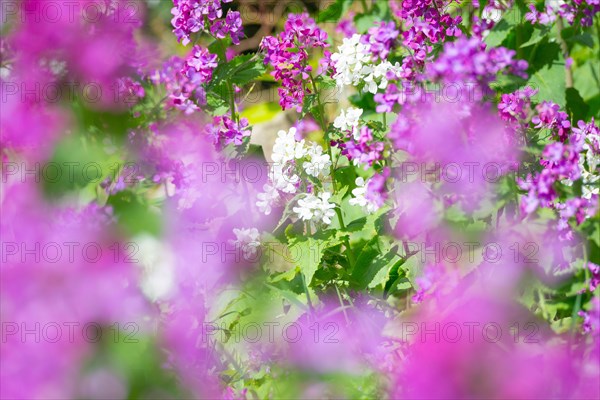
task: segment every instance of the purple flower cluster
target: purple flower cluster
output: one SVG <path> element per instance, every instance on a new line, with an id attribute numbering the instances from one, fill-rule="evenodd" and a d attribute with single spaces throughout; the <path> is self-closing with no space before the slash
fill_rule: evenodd
<path id="1" fill-rule="evenodd" d="M 580 225 L 586 219 L 593 216 L 596 212 L 598 205 L 598 195 L 594 195 L 589 199 L 576 197 L 568 199 L 563 203 L 557 203 L 555 207 L 558 210 L 559 218 L 557 222 L 557 228 L 559 232 L 559 237 L 564 240 L 569 240 L 573 238 L 573 233 L 568 223 L 569 220 L 574 217 L 577 224 Z"/>
<path id="2" fill-rule="evenodd" d="M 596 288 L 600 286 L 600 266 L 594 263 L 590 262 L 588 262 L 588 268 L 591 274 L 590 283 L 589 288 L 590 292 L 594 292 Z"/>
<path id="3" fill-rule="evenodd" d="M 592 26 L 594 17 L 600 10 L 600 0 L 571 0 L 573 1 L 563 2 L 546 3 L 543 11 L 538 11 L 534 4 L 529 4 L 530 12 L 525 15 L 525 19 L 529 21 L 533 24 L 550 25 L 554 23 L 557 18 L 564 18 L 571 26 L 578 22 L 583 26 Z"/>
<path id="4" fill-rule="evenodd" d="M 537 115 L 532 118 L 532 122 L 535 124 L 535 128 L 544 128 L 552 130 L 557 134 L 560 141 L 563 142 L 568 138 L 571 130 L 571 126 L 567 112 L 560 111 L 560 105 L 546 101 L 544 101 L 536 107 Z"/>
<path id="5" fill-rule="evenodd" d="M 168 99 L 167 105 L 178 109 L 189 115 L 199 110 L 198 104 L 205 104 L 206 100 L 206 94 L 202 85 L 210 81 L 214 69 L 217 65 L 217 56 L 208 52 L 208 50 L 199 46 L 194 46 L 189 55 L 184 59 L 174 56 L 164 63 L 162 70 L 155 71 L 150 77 L 151 81 L 156 84 L 163 84 L 166 88 Z"/>
<path id="6" fill-rule="evenodd" d="M 335 31 L 337 33 L 341 33 L 345 37 L 351 37 L 355 34 L 358 33 L 354 24 L 355 11 L 349 11 L 345 18 L 341 19 L 336 26 Z"/>
<path id="7" fill-rule="evenodd" d="M 215 37 L 221 39 L 230 36 L 233 44 L 239 44 L 240 40 L 244 35 L 240 13 L 236 11 L 229 10 L 223 21 L 223 16 L 222 3 L 228 3 L 232 0 L 173 0 L 174 6 L 171 11 L 173 17 L 171 21 L 173 28 L 173 32 L 179 41 L 184 45 L 189 44 L 191 34 L 201 31 L 207 30 Z"/>
<path id="8" fill-rule="evenodd" d="M 297 111 L 301 111 L 305 93 L 311 93 L 310 89 L 304 87 L 304 83 L 309 79 L 312 68 L 308 63 L 308 50 L 312 48 L 325 48 L 329 46 L 326 42 L 328 35 L 316 25 L 315 21 L 306 13 L 298 14 L 290 14 L 282 32 L 277 37 L 269 36 L 265 37 L 261 43 L 261 49 L 266 52 L 264 60 L 265 65 L 272 65 L 274 69 L 271 74 L 275 79 L 281 82 L 282 87 L 278 89 L 280 97 L 279 103 L 283 110 L 295 107 Z"/>
<path id="9" fill-rule="evenodd" d="M 529 191 L 527 195 L 521 199 L 521 210 L 527 214 L 531 213 L 539 207 L 551 207 L 558 211 L 559 218 L 557 224 L 560 238 L 564 240 L 572 238 L 573 234 L 568 222 L 573 217 L 577 224 L 581 224 L 585 219 L 594 215 L 598 206 L 598 194 L 590 194 L 588 198 L 582 197 L 569 198 L 564 202 L 558 202 L 558 195 L 553 185 L 558 181 L 574 182 L 582 177 L 582 152 L 586 143 L 586 132 L 590 125 L 595 128 L 594 124 L 586 124 L 580 120 L 577 131 L 570 135 L 568 141 L 562 142 L 552 142 L 545 147 L 540 164 L 545 168 L 534 176 L 529 174 L 525 180 L 518 179 L 517 182 L 520 188 Z M 554 118 L 543 118 L 546 124 L 551 124 Z M 553 107 L 549 107 L 553 116 L 559 114 Z M 594 133 L 595 129 L 589 128 L 590 133 Z"/>
<path id="10" fill-rule="evenodd" d="M 540 163 L 545 168 L 533 177 L 530 173 L 525 180 L 518 179 L 518 184 L 521 189 L 528 191 L 528 195 L 522 198 L 521 208 L 524 213 L 528 214 L 533 212 L 539 207 L 551 207 L 558 196 L 553 186 L 558 180 L 568 179 L 573 181 L 579 179 L 581 175 L 581 170 L 579 164 L 579 153 L 581 149 L 569 143 L 554 142 L 547 145 L 543 151 Z"/>
<path id="11" fill-rule="evenodd" d="M 531 101 L 531 97 L 537 93 L 537 90 L 530 87 L 526 87 L 509 94 L 502 94 L 498 107 L 500 117 L 507 122 L 523 122 L 527 117 L 527 115 L 530 111 Z"/>
<path id="12" fill-rule="evenodd" d="M 217 60 L 218 58 L 216 54 L 212 54 L 205 48 L 198 46 L 194 46 L 191 52 L 186 59 L 182 71 L 192 84 L 200 84 L 207 83 L 211 79 L 213 70 L 217 67 L 218 63 Z"/>
<path id="13" fill-rule="evenodd" d="M 489 90 L 489 84 L 495 77 L 501 71 L 526 78 L 525 70 L 529 67 L 526 61 L 514 59 L 516 52 L 503 47 L 497 47 L 487 50 L 485 44 L 476 38 L 467 38 L 463 37 L 454 42 L 446 43 L 442 54 L 432 63 L 428 65 L 427 71 L 429 78 L 436 81 L 451 82 L 468 82 L 477 83 L 485 91 Z"/>
<path id="14" fill-rule="evenodd" d="M 214 118 L 213 123 L 207 125 L 206 130 L 207 134 L 212 138 L 214 144 L 218 147 L 229 144 L 233 144 L 237 146 L 243 144 L 244 137 L 248 137 L 252 134 L 249 128 L 249 121 L 245 118 L 240 118 L 238 123 L 236 122 L 228 116 L 218 116 Z"/>
<path id="15" fill-rule="evenodd" d="M 382 171 L 381 173 L 377 173 L 370 178 L 369 179 L 366 184 L 366 188 L 365 197 L 369 202 L 379 208 L 383 206 L 388 197 L 388 194 L 386 190 L 386 181 L 390 174 L 390 169 L 386 167 Z"/>
<path id="16" fill-rule="evenodd" d="M 145 91 L 142 85 L 138 82 L 129 77 L 125 77 L 117 80 L 117 85 L 119 100 L 127 104 L 133 104 L 137 103 L 137 101 L 145 96 Z"/>
<path id="17" fill-rule="evenodd" d="M 454 0 L 403 0 L 399 2 L 390 2 L 390 6 L 393 12 L 402 22 L 405 29 L 402 33 L 404 46 L 411 50 L 411 55 L 403 60 L 401 76 L 405 79 L 415 79 L 418 72 L 423 70 L 427 58 L 433 50 L 432 44 L 441 43 L 448 37 L 460 36 L 461 32 L 458 27 L 462 21 L 462 16 L 453 17 L 445 11 Z"/>
<path id="18" fill-rule="evenodd" d="M 405 105 L 408 107 L 419 102 L 425 103 L 428 101 L 432 101 L 432 94 L 425 91 L 422 87 L 417 85 L 412 82 L 404 80 L 401 84 L 390 83 L 387 87 L 385 92 L 375 94 L 374 101 L 378 104 L 375 110 L 379 113 L 386 112 L 392 112 L 395 105 Z"/>
<path id="19" fill-rule="evenodd" d="M 373 163 L 382 159 L 385 147 L 385 143 L 383 142 L 374 141 L 371 129 L 366 126 L 362 126 L 359 131 L 359 136 L 357 140 L 355 140 L 351 133 L 345 139 L 337 141 L 332 141 L 332 146 L 338 146 L 341 150 L 341 154 L 345 156 L 356 165 L 364 165 L 365 169 L 373 165 Z"/>
<path id="20" fill-rule="evenodd" d="M 390 51 L 395 47 L 395 43 L 400 34 L 393 21 L 388 22 L 382 21 L 369 28 L 367 35 L 363 36 L 365 43 L 369 43 L 371 52 L 373 55 L 374 61 L 378 59 L 385 61 L 387 58 Z"/>

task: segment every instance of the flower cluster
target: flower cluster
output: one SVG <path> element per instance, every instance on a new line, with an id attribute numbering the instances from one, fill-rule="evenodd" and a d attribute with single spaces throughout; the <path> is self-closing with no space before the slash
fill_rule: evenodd
<path id="1" fill-rule="evenodd" d="M 218 147 L 225 145 L 232 144 L 236 146 L 239 146 L 243 144 L 245 138 L 249 137 L 251 135 L 251 131 L 249 128 L 249 123 L 247 118 L 240 118 L 237 122 L 225 115 L 223 116 L 218 116 L 214 117 L 212 124 L 208 124 L 206 127 L 206 132 L 211 138 L 214 144 Z"/>
<path id="2" fill-rule="evenodd" d="M 385 169 L 382 173 L 374 175 L 366 181 L 361 177 L 356 178 L 355 183 L 357 187 L 351 191 L 353 196 L 348 202 L 352 205 L 362 207 L 366 213 L 371 214 L 380 209 L 384 204 L 388 197 L 385 183 L 390 174 L 389 169 Z"/>
<path id="3" fill-rule="evenodd" d="M 534 4 L 529 4 L 529 8 L 530 12 L 525 15 L 525 19 L 534 24 L 538 23 L 542 25 L 551 25 L 559 18 L 563 18 L 571 25 L 578 23 L 582 26 L 591 26 L 595 15 L 600 12 L 600 2 L 597 0 L 587 0 L 571 1 L 555 0 L 555 1 L 546 1 L 543 11 L 538 11 Z"/>
<path id="4" fill-rule="evenodd" d="M 531 98 L 538 92 L 530 87 L 526 87 L 512 93 L 502 94 L 498 106 L 499 114 L 502 119 L 508 122 L 522 122 L 527 119 L 529 112 L 531 112 L 530 105 L 531 107 Z"/>
<path id="5" fill-rule="evenodd" d="M 317 178 L 327 176 L 332 164 L 330 156 L 323 153 L 323 148 L 314 142 L 307 144 L 304 139 L 296 140 L 297 129 L 293 127 L 286 131 L 279 131 L 272 150 L 271 158 L 273 162 L 269 175 L 270 182 L 264 185 L 263 192 L 258 195 L 257 205 L 262 213 L 270 214 L 272 207 L 281 197 L 280 192 L 291 194 L 297 193 L 298 189 L 302 183 L 299 173 L 301 173 L 298 167 L 302 166 L 303 174 Z M 307 189 L 311 188 L 307 184 Z M 310 202 L 306 204 L 314 204 Z"/>
<path id="6" fill-rule="evenodd" d="M 303 104 L 305 93 L 311 93 L 311 89 L 304 86 L 311 76 L 312 68 L 308 63 L 310 49 L 322 49 L 329 46 L 326 42 L 328 37 L 326 32 L 320 29 L 306 12 L 298 15 L 290 14 L 285 24 L 284 30 L 277 37 L 269 36 L 262 39 L 261 48 L 265 53 L 264 64 L 272 65 L 274 69 L 271 74 L 275 79 L 281 82 L 282 86 L 278 90 L 280 97 L 279 103 L 282 109 L 294 108 L 300 113 Z"/>
<path id="7" fill-rule="evenodd" d="M 559 140 L 563 142 L 569 137 L 571 126 L 567 113 L 560 111 L 560 105 L 548 101 L 544 101 L 536 107 L 537 115 L 532 118 L 532 123 L 536 124 L 534 128 L 544 128 L 552 130 L 553 132 L 557 134 Z"/>
<path id="8" fill-rule="evenodd" d="M 326 192 L 321 192 L 318 196 L 311 193 L 305 195 L 297 201 L 297 206 L 293 208 L 293 212 L 297 214 L 298 218 L 304 221 L 311 221 L 318 223 L 331 224 L 332 220 L 331 219 L 335 214 L 335 204 L 329 202 L 332 193 Z"/>
<path id="9" fill-rule="evenodd" d="M 211 79 L 213 71 L 217 66 L 217 60 L 218 58 L 216 54 L 212 54 L 205 48 L 195 45 L 189 55 L 186 57 L 182 72 L 189 80 L 193 84 L 203 84 L 209 82 Z"/>
<path id="10" fill-rule="evenodd" d="M 390 2 L 391 9 L 402 22 L 404 27 L 402 34 L 403 44 L 409 51 L 410 55 L 403 59 L 400 75 L 403 79 L 414 80 L 424 68 L 426 60 L 430 57 L 434 44 L 445 42 L 447 37 L 459 37 L 461 33 L 459 26 L 462 21 L 462 16 L 452 17 L 450 13 L 446 12 L 452 4 L 454 0 L 404 0 L 400 2 Z"/>
<path id="11" fill-rule="evenodd" d="M 390 52 L 396 45 L 396 41 L 400 34 L 393 21 L 387 22 L 382 21 L 377 23 L 373 27 L 369 28 L 368 33 L 362 38 L 369 46 L 371 52 L 375 61 L 377 59 L 384 61 L 386 60 Z"/>
<path id="12" fill-rule="evenodd" d="M 372 131 L 368 126 L 363 126 L 357 130 L 357 134 L 351 134 L 343 140 L 336 141 L 332 142 L 333 145 L 338 146 L 341 150 L 341 154 L 345 156 L 357 166 L 362 165 L 366 168 L 370 167 L 376 162 L 383 159 L 383 153 L 385 149 L 385 143 L 383 142 L 374 140 Z"/>
<path id="13" fill-rule="evenodd" d="M 260 235 L 259 231 L 255 228 L 234 228 L 233 232 L 237 239 L 229 241 L 234 245 L 242 250 L 244 255 L 245 259 L 253 259 L 257 253 L 258 249 L 261 245 L 260 240 Z"/>
<path id="14" fill-rule="evenodd" d="M 540 173 L 533 176 L 530 173 L 525 180 L 519 180 L 518 182 L 521 189 L 528 191 L 528 195 L 522 198 L 521 207 L 523 212 L 529 214 L 536 210 L 539 206 L 544 207 L 550 207 L 557 198 L 558 195 L 554 187 L 555 182 L 565 179 L 573 181 L 581 178 L 581 171 L 579 165 L 579 153 L 580 149 L 575 145 L 567 143 L 553 142 L 545 147 L 540 162 L 544 167 Z"/>
<path id="15" fill-rule="evenodd" d="M 361 35 L 356 34 L 349 38 L 344 38 L 342 45 L 338 46 L 338 52 L 331 54 L 332 65 L 334 70 L 333 77 L 336 81 L 337 86 L 341 88 L 348 85 L 364 87 L 371 93 L 377 93 L 378 89 L 386 89 L 389 79 L 397 78 L 399 65 L 393 65 L 387 60 L 377 64 L 373 64 L 371 58 L 371 46 L 362 39 Z"/>
<path id="16" fill-rule="evenodd" d="M 222 3 L 228 3 L 232 0 L 173 0 L 174 6 L 171 11 L 173 17 L 171 21 L 173 28 L 173 32 L 179 41 L 184 45 L 190 44 L 191 39 L 191 35 L 200 31 L 208 31 L 217 38 L 222 39 L 229 36 L 234 44 L 239 44 L 240 40 L 244 35 L 240 13 L 236 11 L 229 10 L 224 20 L 222 19 L 223 15 Z"/>
<path id="17" fill-rule="evenodd" d="M 547 145 L 544 149 L 540 163 L 544 167 L 542 171 L 533 176 L 529 174 L 525 180 L 517 180 L 520 188 L 528 191 L 527 196 L 522 198 L 521 207 L 524 213 L 531 213 L 539 207 L 553 207 L 557 210 L 559 215 L 558 228 L 563 237 L 569 237 L 572 233 L 568 225 L 569 218 L 575 217 L 577 224 L 581 224 L 586 218 L 593 216 L 598 205 L 598 190 L 597 183 L 600 179 L 597 169 L 599 158 L 599 144 L 598 128 L 593 121 L 589 124 L 579 121 L 578 128 L 574 129 L 567 141 L 553 142 Z M 548 104 L 543 104 L 543 111 L 537 122 L 552 127 L 560 132 L 564 126 L 569 127 L 567 120 L 561 119 L 562 112 Z M 567 199 L 564 203 L 558 202 L 558 194 L 554 185 L 559 182 L 567 186 L 572 186 L 574 181 L 581 180 L 582 184 L 582 196 Z M 562 141 L 563 135 L 559 135 Z"/>
<path id="18" fill-rule="evenodd" d="M 432 63 L 428 65 L 427 72 L 429 77 L 434 81 L 470 83 L 474 85 L 478 85 L 487 93 L 489 84 L 496 76 L 501 71 L 519 76 L 526 77 L 525 71 L 528 66 L 527 61 L 514 59 L 516 52 L 502 47 L 495 47 L 487 50 L 485 44 L 476 38 L 462 38 L 445 44 L 443 53 Z"/>
<path id="19" fill-rule="evenodd" d="M 358 140 L 359 138 L 359 132 L 358 128 L 359 124 L 359 119 L 363 112 L 363 109 L 359 108 L 350 107 L 345 110 L 341 110 L 340 115 L 335 118 L 333 125 L 334 127 L 343 131 L 350 131 L 355 139 Z"/>

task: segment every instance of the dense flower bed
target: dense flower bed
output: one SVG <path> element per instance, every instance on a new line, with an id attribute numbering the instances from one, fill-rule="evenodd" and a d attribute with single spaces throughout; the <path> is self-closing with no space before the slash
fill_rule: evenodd
<path id="1" fill-rule="evenodd" d="M 600 399 L 600 227 L 599 223 L 600 105 L 600 2 L 596 0 L 458 2 L 454 0 L 349 1 L 258 3 L 223 0 L 136 1 L 132 0 L 5 0 L 0 11 L 0 66 L 2 186 L 0 316 L 2 325 L 0 398 L 327 398 L 454 399 L 471 398 Z M 252 47 L 249 26 L 265 8 L 283 15 Z"/>

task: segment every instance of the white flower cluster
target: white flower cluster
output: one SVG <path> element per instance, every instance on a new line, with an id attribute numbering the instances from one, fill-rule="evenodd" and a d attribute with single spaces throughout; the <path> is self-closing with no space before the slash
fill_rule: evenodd
<path id="1" fill-rule="evenodd" d="M 335 214 L 334 207 L 335 209 L 335 204 L 328 202 L 331 197 L 331 193 L 327 192 L 323 192 L 316 196 L 312 193 L 307 194 L 302 198 L 298 200 L 298 206 L 293 208 L 293 210 L 301 220 L 306 221 L 323 222 L 326 224 L 331 224 L 331 219 Z"/>
<path id="2" fill-rule="evenodd" d="M 245 259 L 250 259 L 250 257 L 254 257 L 256 255 L 257 251 L 261 244 L 259 240 L 260 234 L 256 228 L 242 229 L 238 229 L 236 228 L 232 230 L 236 237 L 236 240 L 229 241 L 237 247 L 242 249 Z"/>
<path id="3" fill-rule="evenodd" d="M 367 187 L 365 180 L 361 177 L 357 177 L 354 183 L 358 186 L 352 190 L 353 198 L 349 200 L 350 205 L 358 206 L 362 207 L 365 212 L 371 214 L 377 211 L 380 207 L 376 204 L 375 204 L 365 197 Z"/>
<path id="4" fill-rule="evenodd" d="M 313 142 L 307 150 L 306 154 L 309 160 L 303 163 L 303 167 L 306 173 L 314 177 L 318 177 L 325 174 L 326 170 L 327 172 L 331 166 L 331 160 L 328 154 L 323 154 L 323 148 L 319 145 Z"/>
<path id="5" fill-rule="evenodd" d="M 333 77 L 336 81 L 338 87 L 350 85 L 357 86 L 364 83 L 367 90 L 374 94 L 380 89 L 385 89 L 388 84 L 387 74 L 391 71 L 398 75 L 400 66 L 397 62 L 394 66 L 388 60 L 374 66 L 371 57 L 370 44 L 361 42 L 361 35 L 355 34 L 350 38 L 344 38 L 341 46 L 338 46 L 338 52 L 330 55 L 336 72 Z"/>
<path id="6" fill-rule="evenodd" d="M 355 139 L 358 140 L 359 138 L 359 132 L 358 128 L 359 124 L 359 119 L 363 112 L 363 109 L 350 107 L 346 110 L 342 110 L 339 116 L 335 118 L 333 125 L 337 128 L 343 131 L 351 131 Z"/>
<path id="7" fill-rule="evenodd" d="M 296 193 L 300 182 L 300 177 L 296 172 L 295 160 L 304 160 L 302 167 L 306 174 L 315 177 L 324 176 L 328 171 L 331 166 L 331 160 L 328 154 L 324 154 L 321 146 L 315 143 L 307 144 L 304 139 L 299 142 L 295 139 L 297 129 L 293 127 L 287 132 L 283 130 L 279 131 L 273 147 L 272 159 L 273 163 L 270 173 L 270 182 L 265 184 L 263 188 L 264 192 L 259 194 L 257 204 L 260 211 L 267 215 L 271 213 L 273 204 L 280 199 L 280 192 L 292 194 Z"/>
<path id="8" fill-rule="evenodd" d="M 591 133 L 586 136 L 586 140 L 583 146 L 583 150 L 585 153 L 585 157 L 580 157 L 579 162 L 582 173 L 582 197 L 589 199 L 591 198 L 593 194 L 599 194 L 600 191 L 598 185 L 600 182 L 600 176 L 598 168 L 600 164 L 600 155 L 597 151 L 600 147 L 600 135 L 592 134 Z M 588 169 L 584 168 L 584 158 L 587 163 Z"/>
<path id="9" fill-rule="evenodd" d="M 595 149 L 600 148 L 600 136 L 589 132 L 586 136 L 582 152 L 579 158 L 579 167 L 581 172 L 582 188 L 582 198 L 591 199 L 592 195 L 596 194 L 596 195 L 600 194 L 600 189 L 598 185 L 600 182 L 600 175 L 598 172 L 598 167 L 600 164 L 600 155 Z M 560 182 L 568 186 L 573 186 L 573 181 L 569 179 L 564 179 Z M 587 170 L 585 164 L 587 163 Z"/>

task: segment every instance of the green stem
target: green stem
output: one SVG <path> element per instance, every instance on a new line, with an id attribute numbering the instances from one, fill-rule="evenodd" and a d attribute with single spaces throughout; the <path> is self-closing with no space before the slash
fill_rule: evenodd
<path id="1" fill-rule="evenodd" d="M 303 272 L 300 273 L 302 280 L 303 286 L 307 300 L 307 303 L 309 307 L 312 316 L 313 313 L 314 315 L 314 310 L 310 295 L 308 289 L 307 283 Z"/>
<path id="2" fill-rule="evenodd" d="M 313 90 L 316 95 L 320 118 L 315 118 L 319 124 L 324 133 L 326 141 L 326 149 L 331 161 L 330 172 L 332 180 L 333 194 L 335 195 L 337 191 L 337 186 L 335 176 L 335 170 L 333 157 L 329 137 L 327 130 L 327 124 L 324 118 L 324 113 L 325 111 L 320 99 L 320 95 L 314 79 L 312 75 L 309 75 Z M 355 258 L 347 236 L 343 242 L 347 249 L 347 257 L 351 267 L 353 267 L 355 263 Z M 346 229 L 341 211 L 337 206 L 335 210 L 341 229 Z M 315 117 L 314 113 L 312 117 Z"/>
<path id="3" fill-rule="evenodd" d="M 340 293 L 338 288 L 337 285 L 334 285 L 340 304 L 342 308 L 343 313 L 347 324 L 349 324 L 349 320 L 347 315 L 346 308 Z"/>
<path id="4" fill-rule="evenodd" d="M 235 95 L 233 89 L 233 85 L 228 78 L 227 82 L 228 88 L 228 93 L 230 102 L 231 114 L 231 119 L 237 123 L 238 122 L 239 122 L 235 106 Z"/>
<path id="5" fill-rule="evenodd" d="M 368 6 L 366 2 L 366 0 L 361 0 L 362 5 L 363 9 L 363 11 L 365 14 L 369 12 L 369 10 Z"/>
<path id="6" fill-rule="evenodd" d="M 227 94 L 229 99 L 231 112 L 231 118 L 234 122 L 238 123 L 239 121 L 236 113 L 235 102 L 235 95 L 233 89 L 233 85 L 229 78 L 226 79 L 227 89 L 228 93 Z M 226 49 L 224 44 L 222 40 L 217 39 L 220 47 L 221 47 L 222 56 L 221 61 L 226 63 L 225 53 L 226 55 Z"/>
<path id="7" fill-rule="evenodd" d="M 566 62 L 569 57 L 569 53 L 568 46 L 566 42 L 562 36 L 562 31 L 564 27 L 563 21 L 561 17 L 558 17 L 556 22 L 558 31 L 558 38 L 559 42 L 565 61 Z M 573 75 L 571 67 L 567 68 L 565 64 L 565 70 L 566 88 L 573 88 Z"/>

